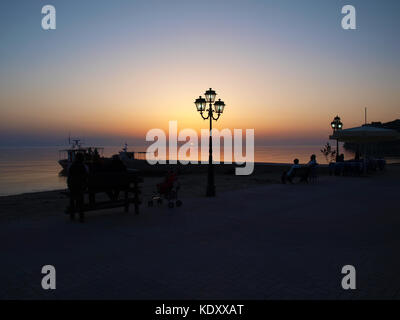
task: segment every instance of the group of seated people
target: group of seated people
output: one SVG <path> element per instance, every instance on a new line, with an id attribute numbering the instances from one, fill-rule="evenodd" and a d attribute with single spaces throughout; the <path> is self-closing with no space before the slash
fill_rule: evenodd
<path id="1" fill-rule="evenodd" d="M 315 154 L 311 154 L 310 161 L 305 165 L 300 165 L 299 163 L 299 159 L 294 159 L 293 164 L 289 170 L 284 172 L 281 177 L 282 184 L 286 184 L 286 182 L 288 182 L 292 184 L 295 177 L 299 177 L 300 178 L 300 182 L 304 182 L 308 183 L 310 178 L 315 178 L 316 176 L 316 169 L 318 165 Z"/>
<path id="2" fill-rule="evenodd" d="M 364 171 L 369 172 L 380 170 L 384 170 L 386 165 L 386 161 L 384 159 L 366 158 L 365 163 L 363 158 L 361 160 L 359 152 L 356 152 L 354 159 L 344 161 L 344 156 L 342 153 L 336 160 L 336 162 L 329 163 L 329 174 L 334 175 L 341 176 L 339 175 L 348 176 L 357 176 L 363 173 Z M 363 167 L 366 166 L 366 168 Z"/>
<path id="3" fill-rule="evenodd" d="M 79 204 L 83 204 L 83 194 L 88 186 L 88 182 L 89 176 L 98 172 L 125 172 L 128 170 L 124 164 L 120 159 L 118 155 L 114 155 L 110 161 L 106 163 L 100 161 L 96 161 L 90 164 L 85 164 L 85 155 L 81 153 L 77 153 L 74 162 L 69 166 L 67 174 L 67 182 L 68 188 L 71 194 L 71 199 L 76 200 Z M 114 199 L 118 198 L 119 190 L 114 190 L 112 189 L 107 192 L 110 198 Z"/>
<path id="4" fill-rule="evenodd" d="M 68 166 L 67 173 L 68 179 L 75 179 L 80 180 L 85 178 L 89 174 L 93 174 L 99 172 L 123 172 L 127 170 L 126 166 L 121 160 L 118 155 L 113 155 L 111 159 L 106 161 L 104 159 L 98 158 L 87 163 L 86 156 L 88 155 L 81 153 L 77 153 L 75 159 L 69 167 Z M 80 179 L 77 179 L 76 176 L 80 176 Z"/>

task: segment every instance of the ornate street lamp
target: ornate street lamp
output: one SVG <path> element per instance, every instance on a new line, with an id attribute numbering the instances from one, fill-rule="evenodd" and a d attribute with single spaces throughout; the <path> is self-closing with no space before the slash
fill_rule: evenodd
<path id="1" fill-rule="evenodd" d="M 200 113 L 201 117 L 205 120 L 210 119 L 209 149 L 208 177 L 206 196 L 214 198 L 215 194 L 214 171 L 212 153 L 212 120 L 217 121 L 223 112 L 224 111 L 225 103 L 219 99 L 215 101 L 216 96 L 216 92 L 210 88 L 210 89 L 205 92 L 205 98 L 200 97 L 195 100 L 196 109 Z M 208 103 L 208 109 L 206 108 Z M 213 115 L 216 114 L 216 116 Z"/>
<path id="2" fill-rule="evenodd" d="M 343 125 L 339 116 L 336 116 L 332 122 L 331 121 L 331 126 L 333 130 L 333 133 L 338 132 L 336 131 L 342 130 Z M 336 158 L 336 162 L 338 161 L 339 157 L 339 143 L 337 138 L 337 143 Z"/>

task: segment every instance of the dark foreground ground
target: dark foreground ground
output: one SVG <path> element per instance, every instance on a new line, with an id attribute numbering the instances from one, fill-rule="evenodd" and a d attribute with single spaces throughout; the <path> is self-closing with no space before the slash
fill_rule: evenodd
<path id="1" fill-rule="evenodd" d="M 183 207 L 171 210 L 165 206 L 152 208 L 142 207 L 141 215 L 123 214 L 120 209 L 88 214 L 86 224 L 72 223 L 59 212 L 66 200 L 44 202 L 40 208 L 35 201 L 35 196 L 23 198 L 23 206 L 13 198 L 2 199 L 2 205 L 14 206 L 27 212 L 11 219 L 4 216 L 0 225 L 0 299 L 234 299 L 341 299 L 400 298 L 400 182 L 397 166 L 384 173 L 366 177 L 335 177 L 323 176 L 316 185 L 255 184 L 247 188 L 221 191 L 215 199 L 185 196 Z M 57 273 L 57 290 L 46 291 L 41 288 L 41 267 L 48 264 L 54 265 Z M 341 288 L 341 267 L 348 264 L 355 266 L 357 273 L 357 290 L 346 291 Z"/>

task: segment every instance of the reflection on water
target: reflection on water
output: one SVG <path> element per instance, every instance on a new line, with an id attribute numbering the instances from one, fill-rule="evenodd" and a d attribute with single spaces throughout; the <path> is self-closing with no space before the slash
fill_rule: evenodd
<path id="1" fill-rule="evenodd" d="M 62 169 L 58 163 L 59 157 L 59 151 L 63 147 L 31 147 L 29 148 L 0 148 L 0 196 L 30 192 L 36 192 L 49 190 L 62 189 L 66 188 L 66 178 L 58 174 Z M 109 156 L 119 151 L 120 147 L 108 147 L 105 156 Z"/>
<path id="2" fill-rule="evenodd" d="M 61 168 L 58 163 L 59 157 L 59 150 L 64 147 L 38 147 L 34 148 L 0 148 L 0 195 L 7 195 L 58 189 L 62 189 L 66 187 L 65 177 L 59 176 Z M 262 146 L 256 147 L 255 154 L 255 162 L 266 162 L 285 163 L 292 162 L 294 158 L 298 158 L 302 164 L 307 162 L 311 154 L 316 154 L 319 163 L 326 163 L 325 159 L 320 152 L 321 146 L 317 145 L 309 146 Z M 108 157 L 119 152 L 121 147 L 112 147 L 104 147 L 104 156 Z M 145 151 L 147 147 L 130 147 L 129 150 L 140 151 Z M 345 159 L 352 158 L 352 154 L 345 153 Z"/>

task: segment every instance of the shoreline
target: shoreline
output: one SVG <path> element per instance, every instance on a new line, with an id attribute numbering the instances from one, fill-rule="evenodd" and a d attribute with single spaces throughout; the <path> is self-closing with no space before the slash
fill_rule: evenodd
<path id="1" fill-rule="evenodd" d="M 264 176 L 270 174 L 273 183 L 280 183 L 280 174 L 292 165 L 288 163 L 255 162 L 254 165 L 254 171 L 251 175 L 245 176 L 236 176 L 231 170 L 237 166 L 234 164 L 228 164 L 223 167 L 220 165 L 216 165 L 216 177 L 242 177 L 236 179 L 242 181 L 258 179 L 260 175 L 263 178 L 269 178 Z M 205 184 L 206 178 L 204 174 L 207 165 L 192 165 L 188 164 L 188 165 L 183 166 L 192 169 L 196 166 L 197 170 L 183 170 L 180 174 L 181 177 L 192 176 L 197 180 Z M 47 193 L 57 192 L 59 193 L 64 191 L 68 188 L 65 183 L 65 188 L 61 188 L 38 191 L 33 191 L 1 195 L 0 196 L 0 201 L 7 198 L 40 195 Z M 163 173 L 158 175 L 144 175 L 145 183 L 150 180 L 152 182 L 157 179 L 160 180 L 164 177 Z M 327 164 L 319 164 L 319 175 L 327 175 L 329 167 Z M 386 168 L 395 168 L 400 167 L 400 163 L 389 163 Z"/>
<path id="2" fill-rule="evenodd" d="M 46 215 L 47 213 L 62 212 L 67 205 L 68 199 L 62 192 L 67 190 L 66 184 L 64 188 L 59 188 L 51 190 L 18 193 L 20 194 L 4 195 L 0 196 L 0 217 L 11 216 L 16 217 L 28 215 Z M 232 170 L 216 170 L 215 175 L 217 193 L 222 192 L 241 189 L 244 190 L 256 186 L 264 185 L 281 184 L 281 173 L 291 165 L 285 164 L 256 163 L 254 172 L 250 175 L 246 176 L 236 176 Z M 179 192 L 181 198 L 197 198 L 205 196 L 207 178 L 205 172 L 195 172 L 187 171 L 182 173 L 178 176 L 181 187 Z M 141 187 L 143 204 L 146 204 L 156 189 L 156 185 L 162 181 L 165 176 L 145 176 Z M 378 172 L 370 174 L 367 178 L 372 179 L 380 179 L 378 178 L 392 179 L 400 176 L 400 164 L 388 164 L 384 172 Z M 324 179 L 329 177 L 328 165 L 320 165 L 319 176 Z M 355 177 L 337 177 L 343 180 L 357 178 Z"/>
<path id="3" fill-rule="evenodd" d="M 22 219 L 26 217 L 43 218 L 47 216 L 61 215 L 68 204 L 68 197 L 61 192 L 67 189 L 66 183 L 64 188 L 58 188 L 53 190 L 34 192 L 26 192 L 18 194 L 0 196 L 0 219 Z M 272 165 L 261 164 L 256 164 L 254 172 L 250 175 L 244 176 L 236 176 L 231 167 L 227 169 L 225 166 L 219 166 L 220 170 L 215 170 L 215 180 L 217 191 L 217 195 L 221 192 L 244 189 L 255 186 L 280 183 L 280 177 L 284 169 L 289 166 L 288 164 Z M 198 170 L 185 170 L 178 175 L 180 185 L 179 196 L 183 199 L 205 197 L 207 178 L 206 172 L 207 166 L 199 166 Z M 156 176 L 144 176 L 144 181 L 140 184 L 141 192 L 142 207 L 146 206 L 147 202 L 156 190 L 156 186 L 163 181 L 164 175 Z"/>
<path id="4" fill-rule="evenodd" d="M 143 170 L 143 176 L 145 180 L 151 179 L 162 179 L 165 175 L 165 173 L 173 167 L 177 167 L 180 176 L 194 176 L 206 174 L 208 164 L 189 164 L 186 165 L 166 164 L 159 168 L 155 168 L 154 172 Z M 251 179 L 259 175 L 270 174 L 274 175 L 279 174 L 288 169 L 292 164 L 288 163 L 257 162 L 256 162 L 254 164 L 254 171 L 252 174 L 245 176 L 239 176 L 244 180 Z M 225 176 L 227 175 L 237 177 L 234 173 L 234 169 L 239 166 L 235 164 L 225 164 L 222 163 L 214 165 L 216 176 Z M 61 192 L 67 189 L 66 182 L 65 184 L 65 188 L 60 188 L 37 191 L 31 191 L 25 192 L 0 195 L 0 199 L 8 197 L 22 196 L 26 195 L 41 194 L 48 192 Z M 329 166 L 326 164 L 320 164 L 321 171 L 325 172 Z M 206 178 L 204 175 L 204 182 Z"/>

